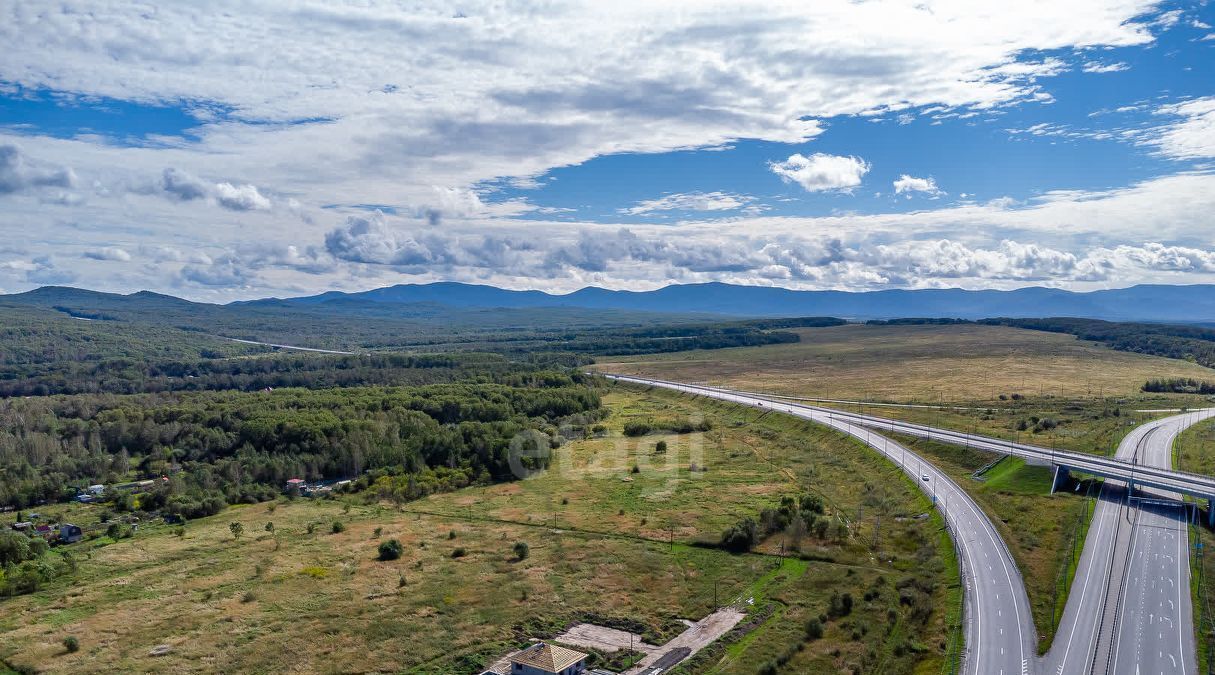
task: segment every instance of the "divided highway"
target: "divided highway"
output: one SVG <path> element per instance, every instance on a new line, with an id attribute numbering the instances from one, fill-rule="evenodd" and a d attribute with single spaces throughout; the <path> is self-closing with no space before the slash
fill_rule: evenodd
<path id="1" fill-rule="evenodd" d="M 827 410 L 767 399 L 762 396 L 633 377 L 607 375 L 610 379 L 667 388 L 764 409 L 769 409 L 812 420 L 852 435 L 883 455 L 911 476 L 926 494 L 934 498 L 937 507 L 944 516 L 958 550 L 964 590 L 965 646 L 962 672 L 978 675 L 1025 675 L 1036 670 L 1036 634 L 1024 584 L 1009 550 L 984 512 L 956 483 L 914 452 L 858 423 Z"/>
<path id="2" fill-rule="evenodd" d="M 1197 673 L 1190 591 L 1188 521 L 1193 511 L 1179 504 L 1180 492 L 1209 498 L 1211 477 L 1169 470 L 1176 435 L 1193 424 L 1215 416 L 1215 409 L 1198 410 L 1141 424 L 1123 439 L 1113 459 L 1059 451 L 884 418 L 799 404 L 761 394 L 627 376 L 606 375 L 611 379 L 667 388 L 791 414 L 819 422 L 859 437 L 914 477 L 927 476 L 959 546 L 967 597 L 967 673 L 1036 672 L 1032 619 L 1015 564 L 991 523 L 958 486 L 906 448 L 878 434 L 866 435 L 865 429 L 884 430 L 1053 463 L 1107 477 L 1097 504 L 1062 619 L 1050 652 L 1042 659 L 1043 671 L 1050 674 Z M 1009 607 L 999 597 L 1012 597 L 1018 638 L 1011 641 L 1002 611 Z M 1007 570 L 1002 581 L 991 562 L 992 551 Z M 1001 658 L 1011 654 L 1019 642 L 1020 665 Z M 950 505 L 959 499 L 967 505 L 960 510 Z M 1129 500 L 1126 480 L 1135 482 Z M 983 623 L 994 611 L 996 620 Z M 1179 492 L 1161 486 L 1179 486 Z"/>

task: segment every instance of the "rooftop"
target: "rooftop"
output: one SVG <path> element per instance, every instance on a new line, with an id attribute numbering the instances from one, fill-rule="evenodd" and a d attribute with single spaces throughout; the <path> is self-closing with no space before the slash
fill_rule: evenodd
<path id="1" fill-rule="evenodd" d="M 586 658 L 587 654 L 563 647 L 550 645 L 542 642 L 518 653 L 511 657 L 512 662 L 530 666 L 556 673 Z"/>

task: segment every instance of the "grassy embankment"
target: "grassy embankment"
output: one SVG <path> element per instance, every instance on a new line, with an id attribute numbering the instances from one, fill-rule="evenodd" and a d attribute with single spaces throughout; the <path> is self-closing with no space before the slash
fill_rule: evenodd
<path id="1" fill-rule="evenodd" d="M 558 450 L 553 470 L 532 479 L 433 496 L 397 510 L 386 504 L 303 500 L 245 506 L 187 524 L 181 536 L 165 525 L 145 525 L 130 539 L 97 538 L 72 547 L 80 561 L 78 572 L 31 595 L 4 600 L 0 616 L 0 657 L 14 665 L 52 672 L 91 670 L 202 672 L 279 672 L 285 663 L 300 671 L 377 670 L 456 674 L 480 667 L 531 637 L 548 636 L 589 613 L 640 622 L 656 640 L 679 631 L 676 618 L 698 619 L 712 609 L 715 586 L 721 603 L 741 600 L 751 611 L 750 632 L 732 637 L 694 664 L 693 672 L 752 672 L 757 664 L 784 658 L 788 668 L 813 671 L 884 667 L 888 672 L 939 672 L 955 645 L 960 593 L 948 545 L 933 520 L 912 518 L 928 509 L 915 487 L 867 450 L 832 433 L 789 418 L 663 393 L 617 389 L 607 397 L 612 414 L 603 437 L 571 442 Z M 807 490 L 822 494 L 834 521 L 850 525 L 822 537 L 773 535 L 752 554 L 735 555 L 693 544 L 718 538 L 724 526 Z M 712 423 L 711 431 L 624 438 L 621 431 L 629 419 L 680 420 L 701 413 Z M 850 593 L 853 611 L 826 620 L 822 639 L 806 640 L 806 622 L 828 611 L 832 593 Z M 400 561 L 376 561 L 377 545 L 393 537 L 405 546 Z M 782 542 L 788 552 L 796 543 L 809 560 L 779 560 Z M 528 542 L 530 555 L 517 561 L 512 550 L 516 541 Z M 77 522 L 98 516 L 90 507 L 73 507 Z M 81 650 L 69 654 L 61 644 L 68 635 L 78 638 Z M 928 591 L 909 605 L 899 599 L 918 587 Z M 665 457 L 653 452 L 658 440 L 669 442 Z M 243 536 L 233 537 L 231 522 L 243 524 Z M 910 617 L 914 607 L 926 608 L 924 617 Z M 160 645 L 168 645 L 164 656 L 149 654 Z"/>
<path id="2" fill-rule="evenodd" d="M 1207 672 L 1215 655 L 1215 556 L 1211 552 L 1215 544 L 1215 533 L 1205 526 L 1190 527 L 1191 557 L 1191 587 L 1199 665 L 1200 672 Z M 1186 471 L 1211 475 L 1215 474 L 1215 420 L 1206 420 L 1194 425 L 1179 434 L 1174 445 L 1174 468 Z"/>

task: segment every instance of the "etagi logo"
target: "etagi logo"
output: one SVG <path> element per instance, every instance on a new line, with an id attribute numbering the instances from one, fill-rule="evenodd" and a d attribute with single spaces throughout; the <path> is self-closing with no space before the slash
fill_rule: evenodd
<path id="1" fill-rule="evenodd" d="M 559 476 L 573 479 L 589 476 L 617 477 L 623 481 L 637 484 L 638 496 L 656 500 L 672 494 L 681 481 L 701 479 L 708 468 L 706 462 L 706 441 L 714 433 L 697 412 L 669 428 L 657 423 L 654 429 L 646 433 L 632 436 L 608 433 L 597 434 L 589 432 L 587 426 L 565 426 L 552 435 L 533 429 L 521 431 L 511 441 L 508 452 L 508 464 L 513 475 L 521 481 L 554 471 Z M 566 439 L 573 439 L 578 445 L 563 445 Z"/>

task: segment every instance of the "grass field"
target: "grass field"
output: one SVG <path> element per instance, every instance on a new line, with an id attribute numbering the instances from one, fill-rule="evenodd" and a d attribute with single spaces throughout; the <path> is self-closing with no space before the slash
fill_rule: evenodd
<path id="1" fill-rule="evenodd" d="M 1068 335 L 996 326 L 858 326 L 800 329 L 801 342 L 792 344 L 598 359 L 599 370 L 783 394 L 827 398 L 913 402 L 997 401 L 1000 394 L 1076 397 L 1126 396 L 1135 394 L 1147 379 L 1162 377 L 1188 377 L 1212 379 L 1212 370 L 1183 361 L 1116 351 Z"/>
<path id="2" fill-rule="evenodd" d="M 968 492 L 990 517 L 1015 558 L 1022 575 L 1039 635 L 1039 653 L 1045 652 L 1049 647 L 1069 591 L 1075 565 L 1082 549 L 1093 505 L 1087 484 L 1081 484 L 1080 490 L 1050 494 L 1052 475 L 1048 467 L 1028 466 L 1023 460 L 1007 457 L 992 465 L 999 456 L 964 448 L 895 435 L 898 440 L 928 459 L 947 473 Z M 977 479 L 973 474 L 987 468 Z"/>
<path id="3" fill-rule="evenodd" d="M 616 388 L 606 399 L 612 412 L 604 437 L 569 443 L 558 451 L 553 470 L 524 481 L 463 490 L 403 505 L 303 500 L 231 508 L 218 516 L 190 522 L 180 538 L 167 525 L 144 526 L 131 540 L 94 539 L 74 547 L 81 559 L 79 572 L 36 593 L 0 603 L 0 658 L 15 666 L 50 672 L 112 671 L 135 672 L 472 672 L 531 637 L 550 636 L 592 611 L 602 619 L 639 621 L 658 639 L 672 635 L 680 618 L 698 619 L 713 609 L 715 589 L 721 603 L 739 600 L 752 611 L 745 630 L 705 654 L 687 672 L 753 672 L 758 664 L 778 660 L 801 671 L 940 672 L 955 633 L 960 594 L 949 547 L 934 519 L 908 518 L 930 510 L 924 498 L 897 471 L 857 444 L 793 419 L 669 394 Z M 847 524 L 824 537 L 773 535 L 753 554 L 734 555 L 692 544 L 718 538 L 724 527 L 789 495 L 820 492 L 835 522 Z M 702 413 L 711 424 L 710 431 L 625 439 L 620 432 L 630 419 L 680 419 Z M 822 639 L 807 639 L 806 622 L 828 612 L 832 593 L 849 593 L 856 602 L 848 614 L 826 617 Z M 401 560 L 377 562 L 376 546 L 389 537 L 405 545 Z M 782 543 L 787 551 L 797 545 L 808 560 L 779 558 Z M 518 561 L 511 550 L 516 541 L 528 542 L 530 555 Z M 67 635 L 79 639 L 80 651 L 68 654 L 61 644 Z M 654 457 L 657 440 L 668 441 L 666 457 Z M 236 539 L 228 527 L 241 522 L 245 533 Z"/>

